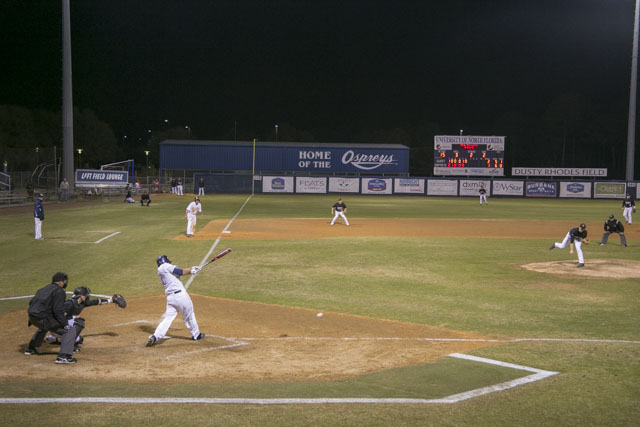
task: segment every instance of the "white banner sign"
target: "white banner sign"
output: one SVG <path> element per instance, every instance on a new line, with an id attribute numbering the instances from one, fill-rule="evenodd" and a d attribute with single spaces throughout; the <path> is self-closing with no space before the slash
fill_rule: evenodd
<path id="1" fill-rule="evenodd" d="M 327 193 L 326 183 L 327 177 L 296 177 L 296 193 Z"/>
<path id="2" fill-rule="evenodd" d="M 559 177 L 597 177 L 601 178 L 607 176 L 607 169 L 591 168 L 545 168 L 523 167 L 514 167 L 512 170 L 512 176 L 536 176 Z"/>
<path id="3" fill-rule="evenodd" d="M 568 198 L 591 198 L 592 183 L 586 182 L 560 182 L 560 197 Z"/>
<path id="4" fill-rule="evenodd" d="M 479 196 L 479 188 L 484 188 L 487 192 L 487 196 L 490 193 L 491 181 L 487 180 L 486 181 L 478 180 L 460 180 L 460 189 L 459 196 Z"/>
<path id="5" fill-rule="evenodd" d="M 513 181 L 499 180 L 495 180 L 493 183 L 492 195 L 517 196 L 523 196 L 524 190 L 524 181 Z"/>
<path id="6" fill-rule="evenodd" d="M 294 183 L 292 176 L 280 177 L 282 176 L 263 176 L 262 184 L 263 182 L 262 191 L 266 193 L 270 192 L 281 193 L 293 193 Z"/>
<path id="7" fill-rule="evenodd" d="M 394 193 L 403 193 L 420 194 L 424 194 L 424 179 L 412 178 L 395 178 L 394 181 Z"/>
<path id="8" fill-rule="evenodd" d="M 504 176 L 504 168 L 458 168 L 434 167 L 434 175 L 439 176 Z"/>
<path id="9" fill-rule="evenodd" d="M 374 178 L 362 178 L 362 194 L 392 194 L 392 179 Z"/>
<path id="10" fill-rule="evenodd" d="M 359 178 L 339 178 L 329 177 L 329 192 L 346 193 L 358 193 L 360 180 Z"/>
<path id="11" fill-rule="evenodd" d="M 427 182 L 427 194 L 430 196 L 457 196 L 458 184 L 458 180 L 442 180 L 428 179 Z"/>

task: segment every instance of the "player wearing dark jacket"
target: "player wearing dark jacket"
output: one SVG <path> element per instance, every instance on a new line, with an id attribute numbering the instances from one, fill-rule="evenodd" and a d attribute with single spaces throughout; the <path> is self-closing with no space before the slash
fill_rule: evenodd
<path id="1" fill-rule="evenodd" d="M 35 296 L 30 300 L 28 309 L 29 325 L 35 325 L 38 329 L 32 337 L 24 354 L 29 355 L 37 354 L 37 349 L 42 343 L 47 331 L 54 331 L 62 336 L 61 349 L 55 362 L 59 364 L 65 364 L 76 363 L 76 359 L 72 357 L 73 347 L 77 333 L 76 328 L 68 327 L 64 307 L 66 296 L 64 289 L 67 287 L 68 277 L 65 273 L 59 272 L 52 276 L 52 283 L 47 285 L 36 292 Z"/>
<path id="2" fill-rule="evenodd" d="M 604 232 L 601 239 L 600 246 L 604 246 L 607 242 L 610 234 L 615 233 L 619 234 L 621 243 L 624 247 L 628 247 L 627 246 L 626 238 L 624 234 L 624 227 L 622 223 L 618 220 L 611 214 L 608 220 L 604 222 Z"/>
<path id="3" fill-rule="evenodd" d="M 44 221 L 44 211 L 43 202 L 44 196 L 42 193 L 38 193 L 37 197 L 34 203 L 33 213 L 34 217 L 35 227 L 35 240 L 43 240 L 41 231 L 42 227 L 42 221 Z"/>

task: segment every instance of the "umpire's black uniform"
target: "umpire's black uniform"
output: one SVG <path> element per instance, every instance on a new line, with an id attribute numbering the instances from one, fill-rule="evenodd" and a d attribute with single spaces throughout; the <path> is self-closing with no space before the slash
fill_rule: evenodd
<path id="1" fill-rule="evenodd" d="M 28 310 L 29 324 L 37 327 L 38 329 L 34 334 L 29 342 L 27 350 L 24 354 L 32 354 L 37 353 L 37 348 L 41 346 L 44 339 L 48 331 L 52 331 L 62 336 L 59 358 L 70 358 L 73 352 L 73 347 L 77 333 L 76 328 L 67 326 L 67 317 L 65 316 L 64 305 L 66 297 L 66 293 L 63 289 L 67 287 L 68 276 L 64 273 L 56 273 L 53 277 L 51 283 L 38 290 L 35 295 L 30 301 Z M 56 283 L 64 282 L 62 287 Z"/>
<path id="2" fill-rule="evenodd" d="M 627 246 L 626 238 L 624 234 L 624 227 L 622 223 L 618 220 L 614 218 L 614 215 L 610 215 L 608 220 L 604 224 L 604 232 L 599 246 L 603 246 L 607 243 L 609 235 L 613 233 L 618 233 L 620 237 L 621 243 L 624 247 L 628 247 Z"/>

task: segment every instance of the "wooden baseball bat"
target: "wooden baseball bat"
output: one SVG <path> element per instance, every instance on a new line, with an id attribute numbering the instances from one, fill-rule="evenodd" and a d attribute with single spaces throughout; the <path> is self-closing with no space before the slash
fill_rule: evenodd
<path id="1" fill-rule="evenodd" d="M 231 248 L 228 248 L 226 249 L 214 257 L 209 261 L 200 267 L 200 269 L 201 269 L 215 261 L 220 258 L 226 255 L 231 252 Z"/>

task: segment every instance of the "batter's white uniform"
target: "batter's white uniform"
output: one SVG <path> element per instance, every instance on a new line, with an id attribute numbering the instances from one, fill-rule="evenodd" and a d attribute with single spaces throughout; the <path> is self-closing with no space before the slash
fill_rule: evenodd
<path id="1" fill-rule="evenodd" d="M 186 234 L 188 236 L 192 236 L 195 232 L 196 220 L 196 216 L 198 213 L 202 213 L 202 209 L 199 200 L 195 200 L 189 204 L 186 209 L 186 216 L 188 220 Z"/>
<path id="2" fill-rule="evenodd" d="M 195 340 L 200 334 L 191 299 L 179 278 L 182 274 L 182 270 L 169 263 L 163 263 L 158 268 L 158 275 L 165 289 L 166 299 L 166 310 L 160 323 L 157 327 L 153 335 L 158 340 L 164 338 L 171 324 L 180 311 L 185 325 L 190 331 Z"/>

